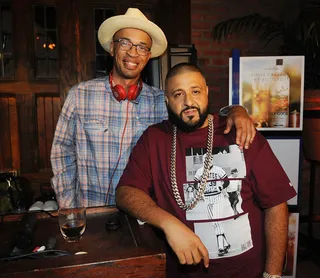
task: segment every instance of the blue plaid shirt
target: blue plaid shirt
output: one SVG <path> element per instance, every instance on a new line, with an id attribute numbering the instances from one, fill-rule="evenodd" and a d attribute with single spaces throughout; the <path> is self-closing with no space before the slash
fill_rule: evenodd
<path id="1" fill-rule="evenodd" d="M 51 162 L 54 175 L 51 182 L 60 206 L 83 205 L 87 207 L 115 204 L 115 189 L 126 165 L 132 149 L 143 132 L 148 126 L 162 121 L 168 117 L 164 96 L 164 92 L 157 88 L 144 84 L 141 92 L 135 101 L 117 101 L 111 92 L 108 77 L 104 77 L 77 84 L 70 90 L 63 107 L 57 124 L 51 152 Z"/>

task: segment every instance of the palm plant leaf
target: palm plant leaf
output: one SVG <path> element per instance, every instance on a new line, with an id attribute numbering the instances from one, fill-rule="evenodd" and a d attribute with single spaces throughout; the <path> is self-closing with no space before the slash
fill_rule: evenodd
<path id="1" fill-rule="evenodd" d="M 282 33 L 278 31 L 283 29 L 284 23 L 271 18 L 260 15 L 260 14 L 255 13 L 251 14 L 241 17 L 237 18 L 233 18 L 219 23 L 213 28 L 212 33 L 213 39 L 221 41 L 223 39 L 227 38 L 229 35 L 241 32 L 249 32 L 259 34 L 262 41 L 270 41 L 271 36 L 273 39 L 278 36 Z"/>
<path id="2" fill-rule="evenodd" d="M 281 21 L 255 13 L 236 18 L 232 18 L 219 23 L 213 28 L 212 33 L 213 39 L 220 41 L 228 38 L 229 35 L 244 32 L 250 32 L 260 36 L 260 40 L 266 44 L 269 43 L 278 37 L 282 38 L 283 43 L 280 49 L 283 55 L 305 55 L 305 88 L 320 88 L 320 5 L 319 1 L 301 1 L 300 11 L 296 19 L 288 24 Z"/>

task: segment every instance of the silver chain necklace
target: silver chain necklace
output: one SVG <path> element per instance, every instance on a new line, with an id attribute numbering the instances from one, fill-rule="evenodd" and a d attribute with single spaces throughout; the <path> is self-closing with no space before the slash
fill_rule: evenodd
<path id="1" fill-rule="evenodd" d="M 184 210 L 189 210 L 194 208 L 200 199 L 203 197 L 209 173 L 210 166 L 210 162 L 213 158 L 212 149 L 214 130 L 213 117 L 209 113 L 208 118 L 208 125 L 207 148 L 207 154 L 204 163 L 204 168 L 200 183 L 199 189 L 195 197 L 189 205 L 185 204 L 182 200 L 181 196 L 178 190 L 177 182 L 176 177 L 176 156 L 177 134 L 177 129 L 176 125 L 173 125 L 173 134 L 171 150 L 170 171 L 170 175 L 171 185 L 174 197 L 179 207 Z"/>

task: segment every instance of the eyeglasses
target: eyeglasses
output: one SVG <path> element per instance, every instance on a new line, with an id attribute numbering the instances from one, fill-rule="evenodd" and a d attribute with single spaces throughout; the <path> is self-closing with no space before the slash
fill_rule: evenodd
<path id="1" fill-rule="evenodd" d="M 114 43 L 119 43 L 121 49 L 125 51 L 129 51 L 133 46 L 135 46 L 138 54 L 142 56 L 144 56 L 148 55 L 151 49 L 148 47 L 144 45 L 140 44 L 134 44 L 130 41 L 126 39 L 120 38 L 121 39 L 113 40 Z"/>

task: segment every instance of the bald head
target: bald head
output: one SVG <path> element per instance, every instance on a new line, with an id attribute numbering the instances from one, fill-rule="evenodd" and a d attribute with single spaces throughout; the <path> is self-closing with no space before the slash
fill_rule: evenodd
<path id="1" fill-rule="evenodd" d="M 181 75 L 187 72 L 196 72 L 202 75 L 203 78 L 205 79 L 204 75 L 201 69 L 195 65 L 194 65 L 190 63 L 181 63 L 174 66 L 170 69 L 169 70 L 166 76 L 165 82 L 165 86 L 167 89 L 168 85 L 168 80 L 178 75 Z"/>

